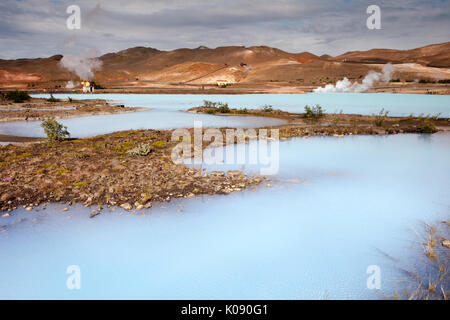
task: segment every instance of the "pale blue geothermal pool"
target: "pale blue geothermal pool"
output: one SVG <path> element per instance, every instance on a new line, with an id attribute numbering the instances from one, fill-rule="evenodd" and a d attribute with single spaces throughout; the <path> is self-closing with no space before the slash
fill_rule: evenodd
<path id="1" fill-rule="evenodd" d="M 125 114 L 107 115 L 66 119 L 59 121 L 67 126 L 72 137 L 84 137 L 131 129 L 168 129 L 186 127 L 193 127 L 193 121 L 198 120 L 203 122 L 203 127 L 228 127 L 245 128 L 265 126 L 275 126 L 285 123 L 283 120 L 257 117 L 226 117 L 201 114 L 191 114 L 179 111 L 204 104 L 203 100 L 227 102 L 233 108 L 260 108 L 265 105 L 272 105 L 274 109 L 280 109 L 296 113 L 304 112 L 305 105 L 311 105 L 320 104 L 328 113 L 354 113 L 367 115 L 376 114 L 383 108 L 391 112 L 388 114 L 394 116 L 416 114 L 430 115 L 434 116 L 439 114 L 443 117 L 450 117 L 450 95 L 431 95 L 376 93 L 312 93 L 310 94 L 269 94 L 235 95 L 167 95 L 141 94 L 54 94 L 56 98 L 92 99 L 96 98 L 111 100 L 128 106 L 152 108 L 149 111 Z M 41 137 L 45 135 L 38 121 L 0 123 L 0 134 L 23 136 Z M 32 95 L 36 97 L 48 97 L 48 95 Z"/>
<path id="2" fill-rule="evenodd" d="M 158 204 L 146 211 L 146 215 L 107 209 L 99 216 L 89 220 L 90 209 L 77 205 L 64 212 L 59 212 L 66 204 L 53 205 L 30 212 L 20 209 L 9 217 L 0 219 L 0 298 L 63 299 L 85 298 L 90 299 L 126 298 L 149 299 L 377 299 L 401 289 L 405 276 L 397 269 L 400 265 L 386 258 L 383 252 L 399 260 L 402 267 L 412 267 L 418 260 L 414 258 L 416 233 L 421 221 L 432 223 L 449 217 L 450 203 L 450 133 L 438 133 L 433 135 L 347 136 L 341 139 L 329 137 L 298 138 L 280 142 L 280 170 L 270 187 L 264 184 L 255 189 L 219 196 L 208 196 L 174 201 L 168 204 Z M 381 271 L 381 290 L 367 289 L 367 267 L 377 265 Z M 65 284 L 69 275 L 65 272 L 70 264 L 80 267 L 80 290 L 69 290 Z M 250 173 L 258 168 L 244 166 Z M 224 170 L 220 165 L 206 168 Z"/>

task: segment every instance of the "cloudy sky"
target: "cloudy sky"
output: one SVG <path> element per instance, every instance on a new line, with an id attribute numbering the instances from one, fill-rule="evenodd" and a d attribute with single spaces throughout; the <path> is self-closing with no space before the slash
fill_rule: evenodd
<path id="1" fill-rule="evenodd" d="M 450 41 L 450 0 L 419 0 L 365 1 L 343 0 L 324 1 L 320 0 L 190 0 L 109 0 L 105 1 L 85 0 L 76 1 L 40 0 L 0 0 L 0 58 L 7 59 L 26 57 L 45 57 L 60 53 L 77 53 L 95 49 L 101 54 L 138 46 L 153 47 L 164 51 L 183 47 L 194 48 L 203 45 L 213 48 L 218 46 L 235 45 L 266 45 L 292 52 L 308 51 L 317 54 L 328 54 L 335 55 L 354 50 L 365 50 L 373 48 L 388 48 L 409 49 L 429 44 Z M 381 9 L 381 30 L 370 30 L 365 26 L 368 15 L 365 11 L 369 5 L 378 5 Z M 81 9 L 81 30 L 69 30 L 66 26 L 68 5 L 78 5 Z"/>

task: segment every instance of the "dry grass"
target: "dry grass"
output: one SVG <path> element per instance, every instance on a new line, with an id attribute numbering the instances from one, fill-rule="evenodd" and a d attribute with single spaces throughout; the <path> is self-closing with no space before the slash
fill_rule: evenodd
<path id="1" fill-rule="evenodd" d="M 408 287 L 405 291 L 403 298 L 410 300 L 447 300 L 450 295 L 450 249 L 444 245 L 444 241 L 450 237 L 450 225 L 447 221 L 443 221 L 433 226 L 425 224 L 424 229 L 424 233 L 421 237 L 422 258 L 418 262 L 417 269 L 413 272 L 408 273 L 410 278 Z"/>

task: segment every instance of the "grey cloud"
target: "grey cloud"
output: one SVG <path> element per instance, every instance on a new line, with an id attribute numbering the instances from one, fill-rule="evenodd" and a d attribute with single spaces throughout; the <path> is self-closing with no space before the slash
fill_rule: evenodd
<path id="1" fill-rule="evenodd" d="M 30 0 L 17 1 L 3 0 L 0 4 L 0 39 L 1 45 L 0 58 L 37 57 L 63 53 L 77 53 L 94 47 L 103 53 L 140 45 L 166 50 L 183 47 L 237 45 L 267 45 L 293 52 L 310 51 L 316 54 L 328 53 L 334 55 L 351 50 L 362 50 L 378 47 L 411 48 L 435 42 L 450 41 L 450 1 L 433 0 L 424 2 L 419 0 L 378 1 L 382 11 L 382 30 L 368 30 L 365 26 L 367 6 L 374 1 L 339 0 L 335 1 L 259 0 L 224 1 L 216 0 L 161 0 L 143 1 L 135 0 L 121 1 L 117 0 L 97 1 L 80 0 L 76 2 L 82 8 L 82 29 L 74 31 L 65 28 L 66 8 L 74 1 Z"/>

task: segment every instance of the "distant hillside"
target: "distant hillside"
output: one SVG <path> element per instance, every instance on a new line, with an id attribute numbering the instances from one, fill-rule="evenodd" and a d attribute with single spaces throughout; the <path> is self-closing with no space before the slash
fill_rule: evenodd
<path id="1" fill-rule="evenodd" d="M 408 64 L 408 68 L 397 68 L 399 73 L 412 79 L 416 76 L 414 72 L 420 69 L 423 75 L 433 78 L 435 73 L 439 73 L 438 77 L 446 77 L 448 71 L 425 67 L 450 68 L 450 42 L 409 50 L 375 49 L 367 51 L 354 51 L 335 57 L 327 55 L 317 56 L 309 52 L 291 53 L 265 46 L 246 47 L 242 46 L 229 46 L 212 49 L 203 46 L 193 49 L 184 48 L 170 51 L 161 51 L 153 48 L 136 47 L 98 57 L 102 62 L 102 68 L 95 72 L 95 80 L 103 84 L 122 82 L 133 83 L 145 81 L 160 83 L 205 84 L 215 83 L 220 78 L 235 83 L 284 82 L 288 81 L 300 84 L 318 84 L 330 82 L 347 77 L 351 79 L 359 79 L 371 69 L 380 69 L 382 64 L 389 62 L 396 64 Z M 79 80 L 77 75 L 60 66 L 61 54 L 49 58 L 6 60 L 0 60 L 0 82 L 3 87 L 21 84 L 25 86 L 39 86 L 45 84 L 63 83 L 70 80 Z"/>
<path id="2" fill-rule="evenodd" d="M 357 51 L 349 52 L 330 59 L 336 61 L 340 61 L 358 63 L 415 63 L 432 67 L 441 67 L 450 68 L 450 42 L 440 44 L 435 44 L 410 50 L 375 49 L 367 51 Z"/>

